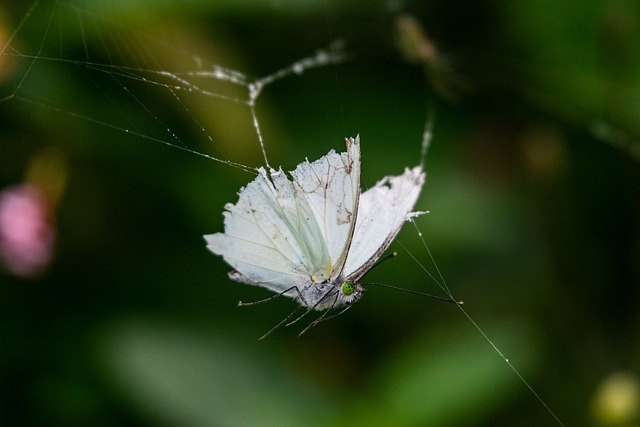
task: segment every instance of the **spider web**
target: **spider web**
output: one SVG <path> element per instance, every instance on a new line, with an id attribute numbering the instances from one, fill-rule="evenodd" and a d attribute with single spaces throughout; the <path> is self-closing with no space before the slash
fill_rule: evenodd
<path id="1" fill-rule="evenodd" d="M 265 164 L 270 167 L 256 109 L 257 100 L 266 86 L 291 75 L 299 75 L 310 69 L 339 63 L 346 59 L 339 42 L 258 79 L 214 63 L 215 54 L 204 57 L 180 48 L 194 45 L 189 32 L 171 25 L 160 25 L 153 19 L 147 24 L 136 14 L 134 19 L 126 16 L 130 11 L 120 2 L 105 3 L 89 8 L 82 2 L 46 1 L 38 0 L 26 11 L 0 51 L 0 56 L 11 69 L 20 69 L 14 75 L 14 81 L 5 86 L 0 103 L 5 104 L 16 101 L 112 129 L 128 135 L 166 145 L 239 169 L 253 170 L 242 162 L 234 161 L 233 152 L 245 151 L 249 140 L 259 147 Z M 58 76 L 73 74 L 71 87 L 59 87 L 42 83 Z M 88 92 L 102 101 L 86 103 L 73 95 Z M 25 45 L 25 39 L 37 35 L 34 42 Z M 190 130 L 184 130 L 184 121 L 189 122 Z M 100 107 L 99 111 L 92 111 L 95 103 Z"/>

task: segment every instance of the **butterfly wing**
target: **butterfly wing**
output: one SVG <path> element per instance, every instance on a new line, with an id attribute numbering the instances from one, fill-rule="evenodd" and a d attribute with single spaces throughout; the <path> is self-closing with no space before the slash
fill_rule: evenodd
<path id="1" fill-rule="evenodd" d="M 304 221 L 310 214 L 310 208 L 303 198 L 295 198 L 293 186 L 282 170 L 271 170 L 269 177 L 264 169 L 260 167 L 257 177 L 239 192 L 239 201 L 235 204 L 226 204 L 224 215 L 225 232 L 204 236 L 209 250 L 220 256 L 237 271 L 231 277 L 246 283 L 259 284 L 275 292 L 281 292 L 294 286 L 299 287 L 304 286 L 314 265 L 328 261 L 328 254 L 322 241 L 320 232 L 314 221 Z M 315 239 L 316 245 L 308 244 Z"/>
<path id="2" fill-rule="evenodd" d="M 343 265 L 353 229 L 359 191 L 359 174 L 360 168 L 359 145 L 356 140 L 352 140 L 346 153 L 336 153 L 332 150 L 325 156 L 312 163 L 304 161 L 292 173 L 293 181 L 289 180 L 282 170 L 271 170 L 269 174 L 261 167 L 258 171 L 258 176 L 240 191 L 238 203 L 225 205 L 225 232 L 204 236 L 209 250 L 221 257 L 235 269 L 229 277 L 240 282 L 259 285 L 276 292 L 282 292 L 294 286 L 300 290 L 309 283 L 323 281 L 331 275 L 335 265 Z"/>
<path id="3" fill-rule="evenodd" d="M 421 166 L 417 166 L 412 169 L 406 169 L 402 175 L 384 178 L 372 188 L 361 194 L 359 204 L 359 208 L 353 238 L 344 270 L 344 274 L 350 281 L 357 282 L 371 268 L 393 241 L 405 221 L 421 213 L 412 211 L 425 181 L 426 176 Z"/>
<path id="4" fill-rule="evenodd" d="M 307 161 L 300 164 L 291 174 L 294 179 L 294 185 L 304 196 L 310 205 L 327 247 L 331 264 L 327 270 L 328 276 L 324 276 L 322 281 L 329 278 L 336 279 L 342 272 L 349 250 L 357 216 L 360 192 L 360 142 L 358 137 L 346 139 L 347 149 L 345 153 L 337 154 L 332 151 L 327 155 L 312 163 Z"/>

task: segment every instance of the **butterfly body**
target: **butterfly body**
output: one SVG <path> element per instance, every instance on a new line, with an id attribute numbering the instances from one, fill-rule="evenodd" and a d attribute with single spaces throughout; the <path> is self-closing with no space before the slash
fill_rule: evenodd
<path id="1" fill-rule="evenodd" d="M 350 286 L 344 283 L 352 284 L 341 276 L 335 282 L 327 281 L 320 283 L 311 283 L 302 288 L 299 293 L 295 298 L 301 305 L 318 310 L 323 311 L 328 309 L 349 306 L 360 299 L 364 291 L 363 287 L 357 283 Z"/>

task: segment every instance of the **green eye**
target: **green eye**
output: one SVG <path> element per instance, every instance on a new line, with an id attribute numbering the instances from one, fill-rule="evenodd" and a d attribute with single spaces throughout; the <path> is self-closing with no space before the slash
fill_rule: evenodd
<path id="1" fill-rule="evenodd" d="M 354 293 L 355 289 L 354 285 L 350 282 L 345 282 L 342 286 L 342 293 L 347 296 L 351 295 Z"/>

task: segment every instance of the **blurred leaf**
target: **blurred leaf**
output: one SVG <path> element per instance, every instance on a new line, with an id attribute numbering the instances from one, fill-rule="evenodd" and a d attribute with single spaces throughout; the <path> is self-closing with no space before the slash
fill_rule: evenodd
<path id="1" fill-rule="evenodd" d="M 485 342 L 483 348 L 479 332 L 468 323 L 456 326 L 445 325 L 441 330 L 433 331 L 418 336 L 383 364 L 378 374 L 372 377 L 370 393 L 357 397 L 355 408 L 346 420 L 341 420 L 335 425 L 398 426 L 413 426 L 417 425 L 436 426 L 469 425 L 474 419 L 476 423 L 494 413 L 515 396 L 517 391 L 526 392 L 525 388 L 500 356 Z M 512 356 L 512 362 L 526 379 L 531 376 L 539 357 L 540 349 L 530 330 L 518 321 L 482 325 L 485 331 L 504 354 Z"/>
<path id="2" fill-rule="evenodd" d="M 321 425 L 331 406 L 326 398 L 316 395 L 292 375 L 286 364 L 276 359 L 272 350 L 263 342 L 239 343 L 225 336 L 203 334 L 191 329 L 149 319 L 137 320 L 129 319 L 113 325 L 104 336 L 104 361 L 108 372 L 124 395 L 158 423 L 179 426 L 282 426 Z"/>

